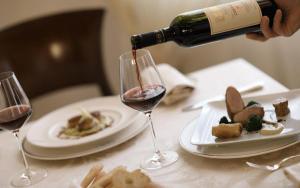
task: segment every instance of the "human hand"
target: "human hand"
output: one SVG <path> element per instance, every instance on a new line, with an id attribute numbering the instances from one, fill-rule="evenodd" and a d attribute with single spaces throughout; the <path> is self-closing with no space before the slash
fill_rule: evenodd
<path id="1" fill-rule="evenodd" d="M 288 37 L 294 34 L 300 27 L 300 0 L 274 0 L 277 5 L 279 9 L 277 10 L 273 20 L 273 26 L 271 29 L 269 26 L 270 19 L 266 16 L 262 17 L 260 28 L 261 26 L 261 33 L 252 33 L 246 34 L 247 38 L 259 41 L 265 41 L 271 38 L 282 36 Z"/>

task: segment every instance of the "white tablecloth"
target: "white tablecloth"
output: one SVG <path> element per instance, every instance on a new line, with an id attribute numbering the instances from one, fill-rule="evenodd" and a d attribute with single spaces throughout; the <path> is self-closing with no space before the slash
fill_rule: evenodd
<path id="1" fill-rule="evenodd" d="M 174 106 L 166 107 L 161 105 L 154 111 L 153 116 L 154 121 L 159 140 L 165 147 L 175 150 L 179 153 L 180 158 L 177 163 L 167 168 L 158 171 L 148 172 L 152 179 L 154 181 L 162 187 L 177 188 L 207 187 L 211 188 L 224 187 L 238 188 L 259 187 L 270 187 L 274 188 L 291 187 L 295 186 L 284 175 L 282 170 L 270 173 L 250 168 L 245 165 L 246 159 L 220 160 L 208 159 L 195 156 L 184 151 L 179 145 L 178 138 L 183 128 L 192 120 L 199 115 L 200 111 L 196 111 L 187 113 L 182 113 L 181 108 L 189 104 L 218 95 L 223 94 L 228 85 L 233 85 L 238 87 L 259 80 L 265 82 L 264 89 L 254 94 L 255 95 L 285 91 L 288 89 L 244 60 L 239 59 L 216 66 L 195 72 L 187 75 L 197 82 L 197 88 L 192 97 Z M 69 183 L 74 179 L 80 180 L 94 164 L 100 163 L 104 164 L 105 169 L 111 169 L 119 165 L 125 165 L 130 169 L 135 169 L 139 167 L 139 163 L 145 155 L 153 151 L 151 135 L 148 128 L 143 133 L 123 144 L 110 150 L 85 157 L 70 160 L 56 161 L 42 161 L 29 159 L 29 165 L 48 169 L 49 174 L 46 179 L 33 187 L 53 188 L 54 187 L 68 187 Z M 7 132 L 2 132 L 0 135 L 0 187 L 3 188 L 9 187 L 9 178 L 13 176 L 17 171 L 23 168 L 21 157 L 18 151 L 14 137 Z M 297 145 L 282 151 L 251 158 L 251 161 L 258 162 L 275 162 L 286 156 L 300 153 L 300 147 Z M 28 126 L 22 131 L 24 135 Z"/>

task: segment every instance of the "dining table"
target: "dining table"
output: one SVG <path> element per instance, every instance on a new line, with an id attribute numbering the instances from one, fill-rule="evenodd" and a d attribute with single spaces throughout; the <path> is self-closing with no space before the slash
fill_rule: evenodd
<path id="1" fill-rule="evenodd" d="M 182 149 L 179 142 L 179 138 L 184 128 L 193 120 L 201 115 L 201 109 L 188 112 L 182 112 L 183 107 L 220 95 L 224 95 L 225 91 L 228 86 L 242 87 L 248 84 L 259 81 L 263 83 L 263 89 L 245 96 L 256 96 L 266 94 L 288 91 L 288 88 L 283 85 L 250 63 L 241 58 L 232 60 L 216 65 L 186 74 L 187 77 L 194 81 L 195 85 L 195 89 L 191 96 L 185 100 L 175 104 L 167 106 L 160 104 L 153 112 L 153 119 L 160 147 L 176 151 L 179 155 L 179 160 L 172 165 L 158 170 L 148 171 L 145 172 L 158 187 L 175 188 L 237 188 L 264 187 L 281 188 L 296 187 L 296 185 L 286 177 L 282 169 L 272 172 L 265 171 L 248 167 L 245 162 L 250 161 L 258 163 L 274 163 L 285 157 L 300 153 L 299 143 L 283 150 L 258 156 L 238 159 L 210 159 L 194 155 Z M 103 164 L 105 170 L 110 170 L 118 166 L 125 166 L 130 170 L 138 169 L 141 161 L 147 154 L 151 154 L 153 151 L 152 139 L 149 127 L 138 135 L 131 139 L 113 148 L 97 153 L 90 155 L 72 159 L 52 161 L 32 159 L 28 157 L 28 161 L 31 167 L 37 167 L 47 169 L 48 175 L 44 180 L 32 186 L 34 188 L 68 188 L 73 182 L 80 182 L 90 169 L 97 164 Z M 0 188 L 5 188 L 10 187 L 10 177 L 23 168 L 21 155 L 16 145 L 15 138 L 7 131 L 0 131 Z M 22 136 L 25 136 L 27 131 L 34 122 L 30 122 L 21 129 Z"/>

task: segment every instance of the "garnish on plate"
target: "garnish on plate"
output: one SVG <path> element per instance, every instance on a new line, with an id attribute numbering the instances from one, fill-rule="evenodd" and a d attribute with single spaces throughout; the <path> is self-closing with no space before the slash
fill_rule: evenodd
<path id="1" fill-rule="evenodd" d="M 261 135 L 275 135 L 281 133 L 284 129 L 284 128 L 283 124 L 279 123 L 271 124 L 263 123 L 263 126 L 261 130 L 259 131 Z"/>
<path id="2" fill-rule="evenodd" d="M 229 124 L 230 123 L 227 117 L 225 116 L 224 116 L 220 119 L 219 124 Z"/>
<path id="3" fill-rule="evenodd" d="M 248 107 L 255 105 L 261 105 L 257 102 L 252 100 L 253 101 L 247 102 L 249 103 L 245 106 Z"/>
<path id="4" fill-rule="evenodd" d="M 263 125 L 262 117 L 257 115 L 254 115 L 250 117 L 245 127 L 245 129 L 249 132 L 258 131 L 262 129 Z"/>
<path id="5" fill-rule="evenodd" d="M 66 126 L 62 128 L 63 129 L 59 132 L 58 137 L 64 139 L 75 139 L 94 134 L 106 128 L 111 126 L 113 122 L 112 118 L 108 116 L 102 115 L 100 111 L 95 111 L 91 112 L 91 113 L 84 109 L 81 109 L 81 114 L 77 116 L 73 117 L 69 119 Z"/>

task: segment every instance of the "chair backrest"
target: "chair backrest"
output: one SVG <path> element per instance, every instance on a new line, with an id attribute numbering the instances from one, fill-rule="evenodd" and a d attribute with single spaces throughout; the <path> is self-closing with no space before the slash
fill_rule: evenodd
<path id="1" fill-rule="evenodd" d="M 104 95 L 110 95 L 111 91 L 105 75 L 101 52 L 101 30 L 104 13 L 104 9 L 94 9 L 90 10 L 84 10 L 58 14 L 44 17 L 22 23 L 0 31 L 0 72 L 10 70 L 14 71 L 29 98 L 33 98 L 51 91 L 71 86 L 92 83 L 98 84 L 101 90 Z"/>

